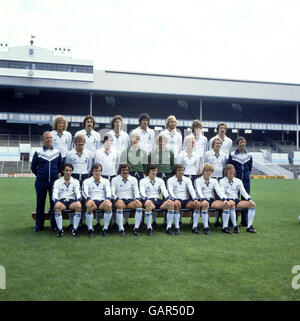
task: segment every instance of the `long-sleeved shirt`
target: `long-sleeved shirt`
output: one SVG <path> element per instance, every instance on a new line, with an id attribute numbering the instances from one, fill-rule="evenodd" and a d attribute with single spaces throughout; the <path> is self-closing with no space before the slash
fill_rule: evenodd
<path id="1" fill-rule="evenodd" d="M 176 130 L 170 131 L 167 129 L 166 129 L 162 131 L 161 134 L 165 134 L 168 139 L 168 141 L 166 145 L 166 149 L 167 148 L 174 152 L 174 157 L 176 158 L 182 148 L 182 135 L 180 131 Z"/>
<path id="2" fill-rule="evenodd" d="M 212 142 L 213 142 L 215 138 L 217 138 L 221 139 L 222 143 L 221 150 L 223 152 L 227 155 L 227 158 L 230 154 L 232 149 L 232 140 L 228 137 L 225 135 L 224 139 L 222 139 L 217 135 L 213 137 L 209 140 L 209 149 L 212 149 Z"/>
<path id="3" fill-rule="evenodd" d="M 101 140 L 100 134 L 94 130 L 93 129 L 89 135 L 85 129 L 83 129 L 81 130 L 76 132 L 74 137 L 75 137 L 79 134 L 82 134 L 85 138 L 85 148 L 91 152 L 93 155 L 97 149 L 100 148 L 100 144 Z"/>
<path id="4" fill-rule="evenodd" d="M 93 200 L 101 200 L 110 199 L 111 197 L 111 189 L 109 180 L 105 178 L 101 177 L 99 181 L 97 182 L 93 176 L 89 178 L 84 180 L 82 190 L 83 197 L 88 201 L 92 199 Z"/>
<path id="5" fill-rule="evenodd" d="M 115 132 L 114 130 L 111 130 L 106 134 L 111 136 L 113 140 L 112 147 L 116 149 L 119 153 L 123 153 L 121 152 L 128 147 L 129 147 L 130 143 L 129 136 L 125 131 L 121 130 L 118 136 Z"/>
<path id="6" fill-rule="evenodd" d="M 146 151 L 147 155 L 149 155 L 152 150 L 153 150 L 155 141 L 155 134 L 154 130 L 149 128 L 149 127 L 145 130 L 140 127 L 136 127 L 131 133 L 132 134 L 136 134 L 140 137 L 140 141 L 139 144 L 140 148 Z"/>
<path id="7" fill-rule="evenodd" d="M 189 154 L 185 151 L 181 151 L 178 156 L 176 160 L 177 165 L 178 164 L 182 164 L 185 168 L 185 172 L 184 170 L 185 175 L 196 175 L 200 174 L 201 170 L 202 157 L 200 157 L 200 155 L 194 152 L 193 152 L 190 154 Z"/>
<path id="8" fill-rule="evenodd" d="M 201 156 L 203 159 L 204 157 L 204 155 L 207 150 L 207 137 L 206 137 L 203 135 L 201 133 L 197 139 L 193 133 L 186 137 L 193 137 L 195 141 L 194 148 L 194 152 L 195 152 Z"/>
<path id="9" fill-rule="evenodd" d="M 243 182 L 239 179 L 234 177 L 232 182 L 230 182 L 226 176 L 219 181 L 220 186 L 228 199 L 239 199 L 239 193 L 247 200 L 251 200 L 251 198 L 249 194 L 246 191 L 244 187 Z"/>
<path id="10" fill-rule="evenodd" d="M 204 158 L 204 163 L 208 163 L 214 166 L 214 171 L 212 175 L 215 178 L 219 178 L 223 177 L 223 173 L 227 160 L 227 155 L 221 151 L 217 154 L 213 151 L 215 150 L 210 150 L 206 152 Z"/>
<path id="11" fill-rule="evenodd" d="M 140 193 L 141 197 L 145 200 L 152 198 L 161 198 L 160 194 L 162 193 L 164 198 L 166 199 L 170 196 L 169 195 L 167 190 L 163 179 L 156 177 L 154 181 L 152 181 L 148 176 L 140 180 Z"/>
<path id="12" fill-rule="evenodd" d="M 63 131 L 62 134 L 60 134 L 55 130 L 51 131 L 51 132 L 53 139 L 53 146 L 58 149 L 61 153 L 63 158 L 66 156 L 67 152 L 71 150 L 72 146 L 72 137 L 71 133 L 67 131 Z"/>
<path id="13" fill-rule="evenodd" d="M 120 159 L 120 155 L 118 151 L 113 148 L 112 148 L 108 151 L 106 151 L 104 147 L 102 147 L 96 151 L 94 155 L 94 162 L 96 163 L 100 163 L 102 166 L 102 175 L 107 176 L 112 176 L 116 175 L 119 165 Z"/>
<path id="14" fill-rule="evenodd" d="M 174 153 L 170 150 L 167 149 L 163 151 L 159 151 L 157 147 L 149 154 L 148 159 L 148 163 L 157 165 L 158 169 L 158 173 L 162 173 L 169 174 L 172 172 L 174 165 Z"/>
<path id="15" fill-rule="evenodd" d="M 115 200 L 124 198 L 125 199 L 135 199 L 135 200 L 140 198 L 140 195 L 138 186 L 138 182 L 136 178 L 130 175 L 129 174 L 127 178 L 125 181 L 121 175 L 117 175 L 119 176 L 113 178 L 111 182 L 111 190 L 113 199 Z"/>
<path id="16" fill-rule="evenodd" d="M 75 148 L 73 149 L 67 153 L 65 161 L 65 164 L 69 164 L 68 163 L 72 164 L 74 168 L 73 173 L 74 174 L 87 174 L 90 172 L 93 160 L 93 154 L 89 151 L 86 149 L 83 150 L 82 154 L 78 154 Z"/>
<path id="17" fill-rule="evenodd" d="M 197 178 L 194 183 L 196 192 L 199 199 L 201 200 L 206 199 L 206 200 L 215 199 L 215 196 L 214 191 L 215 191 L 219 197 L 223 200 L 225 200 L 226 196 L 223 191 L 220 187 L 217 180 L 215 179 L 210 177 L 210 178 L 207 184 L 203 176 L 202 176 L 198 178 Z"/>
<path id="18" fill-rule="evenodd" d="M 74 199 L 72 200 L 80 201 L 81 199 L 80 185 L 78 180 L 71 177 L 68 184 L 66 184 L 65 179 L 63 176 L 55 181 L 53 188 L 52 197 L 55 202 L 65 199 L 68 200 Z"/>
<path id="19" fill-rule="evenodd" d="M 173 176 L 167 180 L 167 185 L 170 197 L 173 199 L 176 199 L 185 200 L 189 199 L 189 193 L 194 201 L 197 198 L 191 179 L 187 177 L 183 176 L 181 182 L 175 175 Z"/>
<path id="20" fill-rule="evenodd" d="M 148 162 L 148 156 L 145 150 L 138 148 L 137 150 L 133 149 L 131 149 L 131 147 L 126 148 L 128 149 L 123 150 L 123 151 L 120 157 L 120 164 L 128 163 L 130 166 L 130 171 L 145 172 Z"/>

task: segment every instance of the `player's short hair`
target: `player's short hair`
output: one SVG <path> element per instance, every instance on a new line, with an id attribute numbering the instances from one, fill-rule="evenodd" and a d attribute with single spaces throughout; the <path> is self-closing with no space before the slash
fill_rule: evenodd
<path id="1" fill-rule="evenodd" d="M 220 126 L 225 126 L 226 128 L 226 132 L 228 128 L 227 124 L 226 124 L 222 122 L 223 123 L 219 123 L 217 127 L 217 131 L 219 131 Z"/>
<path id="2" fill-rule="evenodd" d="M 177 171 L 177 170 L 182 168 L 185 169 L 184 165 L 182 164 L 175 164 L 172 171 L 172 175 L 176 175 Z"/>
<path id="3" fill-rule="evenodd" d="M 94 117 L 90 115 L 87 115 L 84 119 L 82 123 L 82 127 L 85 129 L 86 124 L 87 120 L 92 120 L 93 122 L 93 128 L 94 128 L 96 123 Z"/>
<path id="4" fill-rule="evenodd" d="M 53 120 L 52 128 L 53 130 L 57 130 L 58 123 L 59 121 L 63 121 L 64 122 L 64 126 L 63 130 L 65 131 L 66 130 L 68 126 L 68 122 L 66 118 L 64 116 L 60 115 L 56 116 Z"/>
<path id="5" fill-rule="evenodd" d="M 91 168 L 91 173 L 93 173 L 94 169 L 96 169 L 100 168 L 102 172 L 102 165 L 99 163 L 94 163 Z"/>
<path id="6" fill-rule="evenodd" d="M 78 141 L 84 140 L 85 142 L 85 138 L 83 134 L 77 134 L 74 139 L 74 141 L 75 145 Z"/>
<path id="7" fill-rule="evenodd" d="M 113 141 L 113 138 L 111 134 L 107 133 L 107 135 L 106 133 L 103 140 L 104 144 L 110 137 Z"/>
<path id="8" fill-rule="evenodd" d="M 187 142 L 187 140 L 191 139 L 192 140 L 195 142 L 194 136 L 193 138 L 191 135 L 189 135 L 184 138 L 184 141 L 183 145 L 185 146 Z"/>
<path id="9" fill-rule="evenodd" d="M 193 121 L 192 126 L 192 133 L 194 133 L 194 130 L 197 128 L 201 128 L 202 130 L 202 122 L 201 124 L 200 120 L 197 119 Z"/>
<path id="10" fill-rule="evenodd" d="M 218 138 L 215 138 L 212 142 L 212 147 L 213 149 L 216 141 L 220 141 L 222 145 L 222 140 L 221 139 L 217 137 Z"/>
<path id="11" fill-rule="evenodd" d="M 123 123 L 123 117 L 120 115 L 115 115 L 112 119 L 110 125 L 111 129 L 114 129 L 114 124 L 116 120 L 121 120 Z"/>
<path id="12" fill-rule="evenodd" d="M 168 128 L 169 126 L 170 121 L 176 121 L 176 126 L 178 123 L 178 122 L 175 116 L 174 115 L 170 115 L 166 120 L 165 128 Z"/>
<path id="13" fill-rule="evenodd" d="M 121 170 L 124 168 L 128 168 L 128 171 L 130 171 L 130 165 L 127 163 L 123 163 L 125 164 L 120 164 L 118 169 L 117 174 L 120 175 L 121 174 Z"/>
<path id="14" fill-rule="evenodd" d="M 68 167 L 72 169 L 72 172 L 74 170 L 74 166 L 70 163 L 67 163 L 63 164 L 63 166 L 62 170 L 64 171 L 66 167 Z"/>
<path id="15" fill-rule="evenodd" d="M 141 125 L 142 120 L 146 119 L 149 120 L 150 123 L 150 118 L 149 114 L 145 113 L 143 113 L 139 115 L 139 124 Z"/>
<path id="16" fill-rule="evenodd" d="M 214 169 L 214 166 L 212 164 L 206 163 L 203 165 L 203 174 L 205 170 L 210 171 L 212 171 L 213 173 Z"/>
<path id="17" fill-rule="evenodd" d="M 146 169 L 145 174 L 147 177 L 149 174 L 150 170 L 157 169 L 158 169 L 157 165 L 155 164 L 149 164 Z"/>
<path id="18" fill-rule="evenodd" d="M 224 169 L 224 176 L 227 177 L 227 174 L 228 170 L 233 169 L 234 169 L 234 170 L 236 174 L 236 170 L 233 164 L 227 164 Z"/>
<path id="19" fill-rule="evenodd" d="M 237 137 L 236 141 L 236 145 L 238 145 L 240 141 L 245 140 L 246 142 L 246 139 L 242 136 L 238 136 L 240 137 Z"/>
<path id="20" fill-rule="evenodd" d="M 52 133 L 50 131 L 46 131 L 42 133 L 42 138 L 41 138 L 43 142 L 43 138 L 44 140 L 45 135 L 50 134 L 52 137 Z"/>

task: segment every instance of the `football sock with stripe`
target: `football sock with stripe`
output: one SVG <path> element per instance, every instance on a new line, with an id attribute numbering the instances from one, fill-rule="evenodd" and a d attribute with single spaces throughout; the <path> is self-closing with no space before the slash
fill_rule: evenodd
<path id="1" fill-rule="evenodd" d="M 255 208 L 249 208 L 248 211 L 248 227 L 247 225 L 248 229 L 251 225 L 252 226 L 255 214 Z"/>
<path id="2" fill-rule="evenodd" d="M 207 210 L 205 211 L 202 210 L 202 214 L 201 215 L 204 227 L 204 228 L 208 228 L 208 212 Z"/>
<path id="3" fill-rule="evenodd" d="M 199 222 L 200 216 L 200 210 L 194 210 L 193 215 L 193 229 L 196 228 L 197 228 Z"/>
<path id="4" fill-rule="evenodd" d="M 57 226 L 59 230 L 62 230 L 62 215 L 60 211 L 59 213 L 55 213 L 55 219 Z"/>
<path id="5" fill-rule="evenodd" d="M 104 225 L 103 229 L 108 230 L 108 229 L 110 222 L 110 221 L 112 217 L 112 212 L 105 212 L 104 215 Z"/>
<path id="6" fill-rule="evenodd" d="M 223 229 L 227 227 L 228 227 L 228 223 L 230 214 L 230 211 L 228 210 L 223 210 L 222 218 L 223 224 Z"/>

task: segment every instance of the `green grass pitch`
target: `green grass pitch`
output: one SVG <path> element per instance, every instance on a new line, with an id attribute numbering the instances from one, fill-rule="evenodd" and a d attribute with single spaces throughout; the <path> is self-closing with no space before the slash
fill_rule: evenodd
<path id="1" fill-rule="evenodd" d="M 35 210 L 34 178 L 0 178 L 0 264 L 6 269 L 6 289 L 0 289 L 0 300 L 127 300 L 131 301 L 146 300 L 186 300 L 190 301 L 207 300 L 300 300 L 300 290 L 292 289 L 292 280 L 295 275 L 291 273 L 293 265 L 300 265 L 300 226 L 298 219 L 300 212 L 300 181 L 292 180 L 252 180 L 252 196 L 257 205 L 254 226 L 258 233 L 254 234 L 246 233 L 245 227 L 241 227 L 241 234 L 226 235 L 221 232 L 221 228 L 215 229 L 213 224 L 210 236 L 192 234 L 189 224 L 189 218 L 185 218 L 182 233 L 177 236 L 170 236 L 165 233 L 162 227 L 149 238 L 144 231 L 140 237 L 136 237 L 130 232 L 123 239 L 116 232 L 107 238 L 97 235 L 93 238 L 88 238 L 86 233 L 75 240 L 68 231 L 63 238 L 57 238 L 55 232 L 50 232 L 48 220 L 45 232 L 33 233 L 34 221 L 31 217 L 31 212 Z M 65 220 L 64 227 L 69 223 Z M 214 217 L 209 220 L 214 223 Z M 160 224 L 163 219 L 157 219 Z"/>

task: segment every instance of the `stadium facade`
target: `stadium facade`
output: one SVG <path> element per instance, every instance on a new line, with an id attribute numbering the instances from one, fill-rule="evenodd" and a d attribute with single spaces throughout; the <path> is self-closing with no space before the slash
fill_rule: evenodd
<path id="1" fill-rule="evenodd" d="M 105 70 L 95 70 L 92 61 L 71 59 L 71 49 L 58 47 L 51 50 L 40 48 L 33 45 L 26 46 L 10 47 L 4 43 L 0 43 L 0 134 L 40 135 L 44 130 L 48 130 L 53 118 L 59 114 L 65 115 L 69 122 L 68 130 L 73 134 L 78 130 L 85 115 L 92 114 L 96 120 L 98 130 L 108 127 L 112 116 L 119 113 L 124 117 L 128 131 L 138 125 L 138 115 L 142 112 L 148 112 L 151 117 L 151 125 L 158 130 L 163 128 L 167 117 L 172 113 L 178 120 L 178 127 L 182 130 L 190 128 L 194 119 L 200 119 L 203 124 L 205 135 L 209 138 L 215 135 L 215 128 L 220 121 L 226 122 L 229 128 L 228 134 L 233 140 L 239 135 L 245 136 L 248 142 L 266 142 L 273 146 L 280 144 L 282 148 L 288 145 L 293 146 L 294 150 L 299 150 L 299 118 L 300 84 L 292 84 L 250 81 L 150 74 Z"/>

